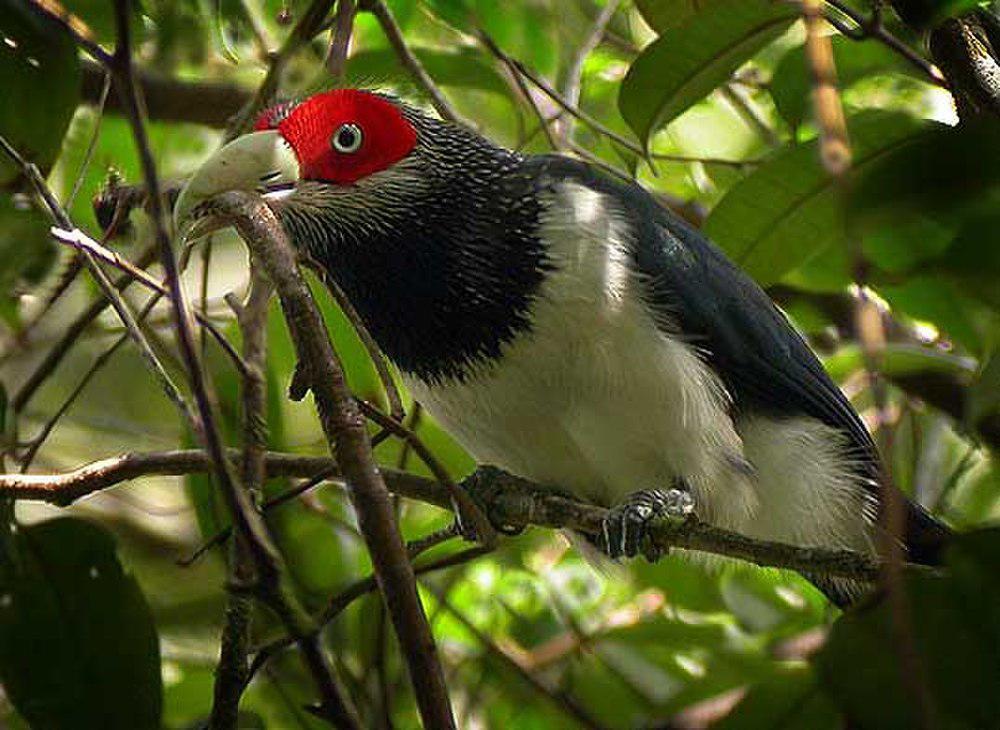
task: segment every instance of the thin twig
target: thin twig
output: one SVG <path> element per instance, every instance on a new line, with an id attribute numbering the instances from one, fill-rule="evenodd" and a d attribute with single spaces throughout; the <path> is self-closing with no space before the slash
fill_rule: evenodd
<path id="1" fill-rule="evenodd" d="M 719 91 L 737 113 L 752 130 L 758 134 L 769 147 L 778 148 L 782 146 L 782 140 L 751 102 L 731 80 L 720 87 Z"/>
<path id="2" fill-rule="evenodd" d="M 584 65 L 587 59 L 600 43 L 604 37 L 607 26 L 619 7 L 619 0 L 609 0 L 599 12 L 582 44 L 578 48 L 574 54 L 567 68 L 562 93 L 567 102 L 575 107 L 579 107 Z M 557 135 L 562 146 L 566 146 L 571 138 L 573 125 L 571 120 L 563 118 L 557 126 Z"/>
<path id="3" fill-rule="evenodd" d="M 125 332 L 97 357 L 68 396 L 64 399 L 60 406 L 48 419 L 36 435 L 32 437 L 26 451 L 20 456 L 23 471 L 29 468 L 37 452 L 45 442 L 55 427 L 84 391 L 94 377 L 129 338 L 129 333 Z M 139 313 L 136 318 L 139 323 L 143 323 L 161 297 L 154 294 Z"/>
<path id="4" fill-rule="evenodd" d="M 446 469 L 415 433 L 404 425 L 383 414 L 365 401 L 358 401 L 359 408 L 365 417 L 403 441 L 409 446 L 447 491 L 453 502 L 453 510 L 458 517 L 463 533 L 488 545 L 492 545 L 496 538 L 496 531 L 481 510 L 469 496 L 467 492 L 459 487 L 451 478 Z"/>
<path id="5" fill-rule="evenodd" d="M 638 156 L 647 159 L 647 152 L 635 142 L 621 135 L 600 122 L 568 101 L 546 81 L 529 69 L 517 59 L 512 57 L 500 49 L 492 37 L 480 28 L 478 32 L 478 37 L 490 53 L 503 62 L 510 65 L 570 114 L 597 132 L 613 140 Z"/>
<path id="6" fill-rule="evenodd" d="M 523 75 L 509 58 L 501 58 L 520 95 L 532 110 L 541 130 L 546 138 L 551 149 L 557 151 L 563 149 L 565 140 L 561 139 L 554 133 L 550 123 L 526 84 Z M 552 121 L 558 119 L 554 117 Z"/>
<path id="7" fill-rule="evenodd" d="M 409 48 L 391 11 L 383 0 L 361 0 L 358 7 L 375 15 L 386 37 L 403 66 L 410 72 L 416 82 L 428 95 L 432 104 L 442 118 L 460 124 L 470 126 L 454 108 L 437 86 L 420 61 Z"/>
<path id="8" fill-rule="evenodd" d="M 501 648 L 459 610 L 455 608 L 443 593 L 430 583 L 425 581 L 421 583 L 433 594 L 443 608 L 459 622 L 484 648 L 491 657 L 519 677 L 539 695 L 553 704 L 584 727 L 594 730 L 601 730 L 605 726 L 597 720 L 571 696 L 566 692 L 549 684 L 533 674 Z"/>
<path id="9" fill-rule="evenodd" d="M 39 388 L 59 365 L 76 342 L 89 326 L 109 305 L 109 301 L 102 297 L 95 300 L 75 318 L 70 323 L 63 334 L 55 343 L 11 398 L 10 404 L 13 412 L 17 413 L 22 412 Z M 143 269 L 155 259 L 155 249 L 148 248 L 140 253 L 133 264 L 136 268 Z M 129 275 L 120 277 L 112 283 L 121 292 L 135 280 Z M 82 253 L 79 254 L 82 268 Z"/>
<path id="10" fill-rule="evenodd" d="M 272 41 L 269 37 L 268 31 L 266 26 L 258 16 L 257 7 L 253 6 L 249 0 L 240 0 L 240 4 L 244 18 L 248 26 L 256 48 L 259 59 L 263 61 L 268 58 L 272 45 Z"/>
<path id="11" fill-rule="evenodd" d="M 320 616 L 319 621 L 324 627 L 334 620 L 357 599 L 378 589 L 377 582 L 374 576 L 370 575 L 365 578 L 355 581 L 329 599 Z M 489 553 L 491 549 L 483 546 L 474 546 L 414 567 L 414 575 L 421 575 L 465 563 Z M 293 644 L 283 637 L 267 643 L 258 648 L 254 655 L 250 670 L 250 678 L 279 653 Z M 425 543 L 424 547 L 408 550 L 412 559 L 431 546 Z M 443 540 L 433 543 L 440 544 Z"/>
<path id="12" fill-rule="evenodd" d="M 365 348 L 383 388 L 388 404 L 390 417 L 400 423 L 405 417 L 405 411 L 400 393 L 395 381 L 392 376 L 386 359 L 355 308 L 347 296 L 333 278 L 326 275 L 325 270 L 316 266 L 316 271 L 321 273 L 324 282 L 341 311 L 351 324 Z"/>
<path id="13" fill-rule="evenodd" d="M 66 10 L 60 3 L 47 0 L 29 0 L 28 7 L 57 23 L 72 39 L 75 43 L 97 61 L 106 67 L 111 65 L 112 57 L 97 41 L 93 33 L 82 19 Z"/>
<path id="14" fill-rule="evenodd" d="M 653 159 L 661 161 L 683 163 L 700 163 L 710 165 L 716 165 L 732 167 L 740 169 L 748 167 L 762 164 L 765 160 L 761 158 L 736 159 L 707 156 L 686 155 L 667 153 L 650 152 L 649 156 Z"/>
<path id="15" fill-rule="evenodd" d="M 937 67 L 886 29 L 881 14 L 876 12 L 869 18 L 840 0 L 826 0 L 827 4 L 834 8 L 855 23 L 856 27 L 851 29 L 837 23 L 829 14 L 825 15 L 826 19 L 833 24 L 846 36 L 854 40 L 874 39 L 891 49 L 920 71 L 929 82 L 944 88 L 948 88 L 947 82 Z"/>
<path id="16" fill-rule="evenodd" d="M 301 16 L 277 52 L 271 55 L 268 71 L 254 95 L 232 119 L 226 130 L 223 141 L 229 141 L 247 132 L 251 127 L 257 115 L 264 106 L 271 101 L 277 90 L 281 76 L 289 60 L 322 29 L 325 20 L 335 0 L 314 0 Z"/>
<path id="17" fill-rule="evenodd" d="M 243 436 L 242 485 L 256 503 L 266 480 L 265 456 L 267 447 L 266 428 L 267 396 L 266 375 L 267 312 L 273 289 L 258 267 L 251 261 L 250 292 L 246 304 L 234 307 L 243 337 L 243 356 L 248 368 L 242 383 L 242 430 Z M 253 607 L 251 595 L 244 590 L 254 581 L 254 565 L 250 549 L 242 537 L 238 537 L 231 545 L 229 571 L 230 589 L 227 594 L 226 619 L 221 640 L 220 656 L 215 675 L 213 702 L 209 725 L 214 730 L 233 730 L 237 727 L 239 702 L 246 682 L 250 644 L 250 625 Z"/>
<path id="18" fill-rule="evenodd" d="M 305 480 L 300 484 L 264 501 L 261 505 L 261 510 L 266 512 L 295 498 L 302 495 L 325 481 L 338 475 L 340 471 L 334 467 L 325 469 Z M 227 526 L 219 530 L 199 546 L 189 556 L 177 560 L 178 567 L 188 567 L 193 564 L 212 548 L 225 543 L 231 535 L 231 527 Z"/>
<path id="19" fill-rule="evenodd" d="M 98 356 L 73 390 L 64 400 L 60 406 L 45 423 L 38 433 L 28 442 L 26 452 L 21 455 L 22 471 L 27 471 L 36 454 L 58 423 L 84 391 L 92 379 L 100 371 L 123 344 L 129 340 L 129 333 L 126 329 L 118 338 Z M 136 317 L 138 323 L 148 325 L 149 315 L 161 299 L 162 295 L 155 292 Z M 181 268 L 186 268 L 187 256 L 182 255 Z M 114 284 L 119 286 L 120 280 Z"/>
<path id="20" fill-rule="evenodd" d="M 106 102 L 111 88 L 111 77 L 105 70 L 105 74 L 97 107 L 95 111 L 96 119 L 93 130 L 78 171 L 75 181 L 65 205 L 66 209 L 72 209 L 73 205 L 85 179 L 87 171 L 92 160 L 100 135 Z"/>
<path id="21" fill-rule="evenodd" d="M 70 225 L 69 229 L 52 227 L 51 233 L 56 240 L 103 261 L 126 273 L 134 280 L 161 295 L 172 297 L 171 289 L 167 284 L 159 282 L 144 270 L 113 251 L 103 246 L 81 230 Z M 241 375 L 245 373 L 246 366 L 241 357 L 232 344 L 211 320 L 211 319 L 201 312 L 194 310 L 193 315 L 195 320 L 210 333 L 237 368 Z"/>

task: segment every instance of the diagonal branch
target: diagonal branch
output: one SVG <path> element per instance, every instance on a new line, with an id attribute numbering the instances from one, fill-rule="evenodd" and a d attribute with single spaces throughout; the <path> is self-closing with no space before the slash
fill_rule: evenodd
<path id="1" fill-rule="evenodd" d="M 410 73 L 418 84 L 428 95 L 433 106 L 443 118 L 453 122 L 469 126 L 468 122 L 461 117 L 434 82 L 420 61 L 409 48 L 405 41 L 402 31 L 384 0 L 362 0 L 358 7 L 374 14 L 390 44 L 403 65 Z"/>
<path id="2" fill-rule="evenodd" d="M 259 196 L 233 191 L 214 198 L 214 213 L 232 222 L 276 288 L 303 373 L 315 398 L 321 425 L 347 483 L 349 495 L 374 565 L 374 569 L 408 666 L 422 720 L 426 727 L 454 728 L 448 692 L 434 642 L 417 590 L 413 573 L 394 514 L 388 491 L 374 463 L 364 418 L 350 392 L 334 352 L 323 321 L 297 263 L 296 257 L 276 216 Z"/>

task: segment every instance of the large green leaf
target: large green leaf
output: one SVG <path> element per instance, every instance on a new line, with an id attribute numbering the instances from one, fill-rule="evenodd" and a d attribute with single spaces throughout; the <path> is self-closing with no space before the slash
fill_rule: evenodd
<path id="1" fill-rule="evenodd" d="M 76 48 L 55 24 L 41 17 L 16 0 L 0 0 L 0 85 L 4 100 L 0 107 L 0 132 L 20 153 L 46 171 L 58 156 L 62 140 L 79 99 L 80 89 L 80 72 Z M 4 155 L 0 154 L 0 187 L 18 177 L 20 173 Z"/>
<path id="2" fill-rule="evenodd" d="M 766 45 L 784 32 L 799 12 L 793 5 L 762 0 L 725 0 L 703 9 L 682 25 L 668 30 L 636 59 L 623 82 L 619 98 L 619 107 L 624 118 L 635 133 L 645 144 L 657 127 L 673 119 L 727 80 L 733 72 Z"/>
<path id="3" fill-rule="evenodd" d="M 852 719 L 853 728 L 887 730 L 919 727 L 918 708 L 910 689 L 910 682 L 924 679 L 924 689 L 936 714 L 933 726 L 952 728 L 996 728 L 1000 710 L 1000 588 L 995 567 L 1000 556 L 1000 528 L 958 536 L 948 554 L 949 573 L 941 576 L 922 573 L 909 574 L 905 583 L 914 650 L 918 652 L 922 671 L 920 675 L 901 658 L 899 635 L 887 600 L 846 614 L 833 627 L 828 643 L 815 660 L 823 686 Z"/>
<path id="4" fill-rule="evenodd" d="M 9 698 L 32 726 L 49 730 L 91 728 L 142 730 L 159 728 L 161 707 L 161 669 L 157 634 L 147 603 L 135 579 L 125 573 L 116 556 L 114 540 L 103 528 L 77 518 L 61 518 L 20 529 L 14 536 L 10 553 L 0 557 L 0 677 Z"/>
<path id="5" fill-rule="evenodd" d="M 784 149 L 730 190 L 707 219 L 703 230 L 743 268 L 762 284 L 772 284 L 834 243 L 843 243 L 846 237 L 842 192 L 819 162 L 817 141 Z M 861 178 L 886 155 L 914 141 L 927 127 L 907 117 L 872 111 L 853 118 L 849 126 L 854 158 L 854 178 Z"/>
<path id="6" fill-rule="evenodd" d="M 895 53 L 882 44 L 874 41 L 860 42 L 841 36 L 836 36 L 831 39 L 839 88 L 845 89 L 863 78 L 876 74 L 893 73 L 912 73 L 913 67 L 905 62 L 899 54 Z M 805 57 L 804 46 L 798 46 L 787 53 L 775 69 L 768 87 L 779 113 L 791 126 L 796 127 L 810 114 L 812 82 Z"/>
<path id="7" fill-rule="evenodd" d="M 843 727 L 843 720 L 835 707 L 818 686 L 813 672 L 806 666 L 795 664 L 778 669 L 775 674 L 753 684 L 742 701 L 723 719 L 712 725 L 714 730 L 756 730 L 760 728 L 781 728 L 785 730 L 834 730 Z"/>
<path id="8" fill-rule="evenodd" d="M 956 225 L 971 213 L 983 211 L 995 212 L 1000 204 L 1000 127 L 995 118 L 973 119 L 956 127 L 933 125 L 923 134 L 914 137 L 912 143 L 886 157 L 866 175 L 856 180 L 852 190 L 851 205 L 853 212 L 867 222 L 893 222 L 913 214 L 933 215 L 940 221 Z"/>

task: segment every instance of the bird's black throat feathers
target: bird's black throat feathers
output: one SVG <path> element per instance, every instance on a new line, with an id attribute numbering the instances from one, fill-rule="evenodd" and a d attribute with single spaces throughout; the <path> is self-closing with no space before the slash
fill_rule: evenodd
<path id="1" fill-rule="evenodd" d="M 525 159 L 465 130 L 433 120 L 403 106 L 403 110 L 418 131 L 418 146 L 404 163 L 402 174 L 412 173 L 413 178 L 402 179 L 373 206 L 371 198 L 358 199 L 369 204 L 345 216 L 343 210 L 351 195 L 350 186 L 340 189 L 337 216 L 323 202 L 290 200 L 281 210 L 282 220 L 292 239 L 341 287 L 386 355 L 403 370 L 428 382 L 466 378 L 471 368 L 488 366 L 500 356 L 502 345 L 530 327 L 529 308 L 549 266 L 538 232 L 540 206 L 533 176 L 520 173 Z"/>

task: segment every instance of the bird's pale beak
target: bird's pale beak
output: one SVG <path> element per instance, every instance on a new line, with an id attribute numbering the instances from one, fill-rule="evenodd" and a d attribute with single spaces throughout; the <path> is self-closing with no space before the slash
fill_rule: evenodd
<path id="1" fill-rule="evenodd" d="M 272 198 L 288 194 L 299 179 L 299 165 L 294 153 L 278 131 L 269 130 L 256 132 L 240 137 L 221 148 L 208 159 L 188 181 L 178 196 L 174 210 L 175 231 L 190 241 L 220 227 L 217 222 L 213 224 L 210 207 L 204 204 L 216 195 L 233 190 L 255 191 Z"/>

